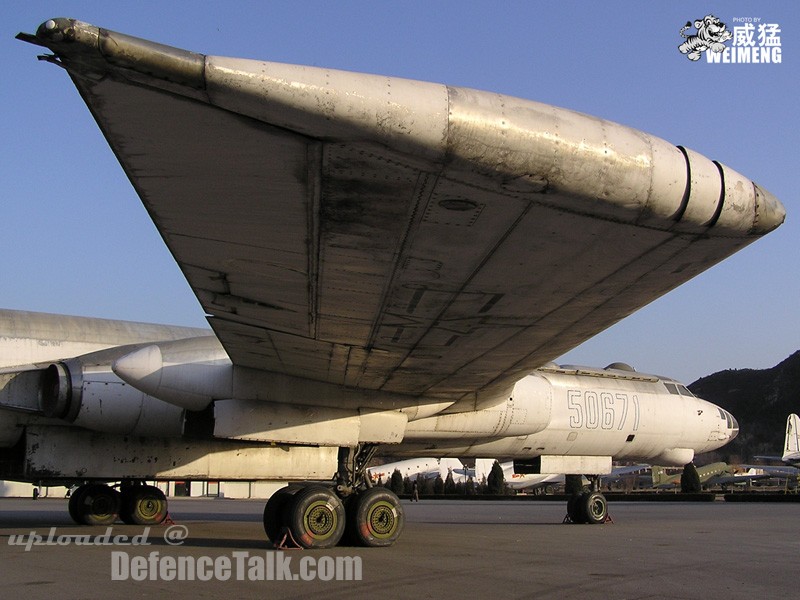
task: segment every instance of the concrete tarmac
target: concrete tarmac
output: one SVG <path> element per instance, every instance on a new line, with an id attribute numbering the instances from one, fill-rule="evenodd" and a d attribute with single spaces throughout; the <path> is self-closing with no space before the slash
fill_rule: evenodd
<path id="1" fill-rule="evenodd" d="M 562 524 L 565 506 L 554 502 L 403 501 L 407 522 L 402 538 L 394 547 L 381 549 L 342 547 L 327 551 L 288 550 L 278 554 L 265 539 L 261 523 L 263 500 L 171 499 L 169 508 L 176 526 L 143 527 L 118 524 L 112 528 L 75 526 L 68 517 L 66 499 L 0 499 L 0 597 L 13 599 L 200 598 L 523 598 L 651 598 L 682 599 L 791 597 L 797 596 L 797 568 L 800 557 L 800 504 L 723 503 L 612 503 L 609 510 L 615 522 L 600 526 Z M 342 577 L 360 560 L 361 581 L 335 580 L 335 562 L 339 559 Z M 102 545 L 120 535 L 149 545 Z M 195 568 L 193 581 L 178 581 L 178 562 L 185 569 Z M 114 566 L 118 575 L 128 580 L 111 580 Z"/>

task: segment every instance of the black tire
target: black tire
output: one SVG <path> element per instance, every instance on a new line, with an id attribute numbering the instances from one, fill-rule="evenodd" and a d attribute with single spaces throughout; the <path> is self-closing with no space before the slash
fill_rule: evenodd
<path id="1" fill-rule="evenodd" d="M 85 525 L 86 523 L 83 519 L 79 506 L 83 500 L 83 495 L 86 490 L 87 486 L 84 484 L 75 489 L 70 496 L 68 506 L 69 515 L 76 524 Z"/>
<path id="2" fill-rule="evenodd" d="M 74 508 L 82 522 L 88 525 L 112 525 L 117 519 L 120 511 L 121 501 L 120 493 L 104 484 L 95 483 L 86 485 Z"/>
<path id="3" fill-rule="evenodd" d="M 351 501 L 348 517 L 348 539 L 354 540 L 361 545 L 371 547 L 384 547 L 393 545 L 401 535 L 404 525 L 404 513 L 398 497 L 388 489 L 381 487 L 373 487 L 361 493 Z"/>
<path id="4" fill-rule="evenodd" d="M 585 491 L 571 495 L 567 504 L 567 514 L 571 522 L 577 524 L 581 524 L 585 523 L 586 514 L 583 508 L 583 499 L 586 494 Z"/>
<path id="5" fill-rule="evenodd" d="M 297 492 L 294 497 L 289 512 L 289 528 L 295 541 L 301 546 L 308 549 L 315 548 L 321 549 L 334 547 L 339 543 L 344 532 L 346 517 L 342 502 L 329 488 L 318 485 L 310 485 Z"/>
<path id="6" fill-rule="evenodd" d="M 590 524 L 600 524 L 605 523 L 608 514 L 607 501 L 603 494 L 599 492 L 591 492 L 582 496 L 581 505 L 582 511 L 584 515 L 584 522 Z"/>
<path id="7" fill-rule="evenodd" d="M 121 517 L 125 523 L 146 526 L 157 525 L 164 521 L 168 513 L 168 501 L 163 492 L 158 487 L 147 485 L 134 485 L 124 490 L 122 502 Z"/>
<path id="8" fill-rule="evenodd" d="M 287 486 L 278 490 L 270 497 L 265 506 L 263 517 L 264 530 L 268 538 L 274 545 L 279 541 L 283 531 L 288 526 L 290 510 L 294 496 L 302 488 L 298 487 L 291 487 Z"/>

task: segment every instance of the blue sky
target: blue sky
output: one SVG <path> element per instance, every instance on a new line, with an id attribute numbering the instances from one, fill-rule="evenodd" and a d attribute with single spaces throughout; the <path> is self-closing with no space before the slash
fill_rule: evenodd
<path id="1" fill-rule="evenodd" d="M 7 1 L 0 4 L 0 59 L 3 72 L 0 163 L 0 198 L 3 208 L 1 307 L 198 326 L 206 324 L 199 306 L 71 83 L 57 67 L 35 61 L 39 49 L 12 39 L 18 31 L 33 32 L 42 21 L 59 16 L 76 18 L 102 27 L 207 54 L 228 55 L 392 75 L 489 90 L 558 105 L 623 123 L 695 150 L 750 177 L 781 199 L 789 214 L 782 228 L 569 353 L 560 361 L 601 366 L 621 359 L 642 371 L 666 374 L 688 382 L 724 368 L 769 368 L 800 348 L 800 207 L 796 181 L 800 171 L 800 122 L 797 105 L 800 89 L 800 4 L 792 2 L 723 1 L 619 2 L 452 2 L 448 1 L 340 2 L 123 2 Z M 682 26 L 711 12 L 732 28 L 741 17 L 780 25 L 783 63 L 766 65 L 692 63 L 677 51 Z"/>

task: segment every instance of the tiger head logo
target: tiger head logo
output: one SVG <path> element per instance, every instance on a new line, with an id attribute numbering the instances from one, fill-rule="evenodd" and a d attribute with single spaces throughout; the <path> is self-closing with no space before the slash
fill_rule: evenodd
<path id="1" fill-rule="evenodd" d="M 702 52 L 709 50 L 717 53 L 722 52 L 725 48 L 724 42 L 733 38 L 731 31 L 727 29 L 726 25 L 713 15 L 708 15 L 701 20 L 696 20 L 693 24 L 689 22 L 680 30 L 680 34 L 686 40 L 678 48 L 681 53 L 686 55 L 690 60 L 695 61 L 700 59 Z M 688 36 L 684 33 L 693 26 L 697 29 L 697 34 Z"/>

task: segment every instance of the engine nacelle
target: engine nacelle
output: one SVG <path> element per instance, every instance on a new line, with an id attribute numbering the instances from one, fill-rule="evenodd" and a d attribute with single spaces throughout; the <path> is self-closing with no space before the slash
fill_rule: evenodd
<path id="1" fill-rule="evenodd" d="M 191 411 L 201 411 L 215 401 L 224 400 L 281 404 L 347 410 L 354 416 L 361 410 L 366 414 L 388 411 L 402 411 L 409 421 L 436 414 L 453 404 L 451 400 L 410 396 L 377 390 L 364 390 L 272 372 L 233 365 L 221 344 L 214 335 L 171 341 L 159 342 L 134 348 L 126 354 L 120 354 L 112 363 L 113 371 L 124 381 L 151 396 Z"/>
<path id="2" fill-rule="evenodd" d="M 493 437 L 528 436 L 544 430 L 551 422 L 552 402 L 551 386 L 545 378 L 531 376 L 518 381 L 514 386 L 510 395 L 496 398 L 489 407 L 476 410 L 439 415 L 415 421 L 409 424 L 406 434 L 406 439 L 444 439 L 473 438 L 477 436 Z"/>
<path id="3" fill-rule="evenodd" d="M 233 397 L 233 364 L 215 336 L 207 336 L 147 345 L 117 359 L 113 364 L 113 371 L 127 382 L 146 393 L 177 406 L 190 410 L 197 411 L 204 409 L 215 399 Z"/>
<path id="4" fill-rule="evenodd" d="M 182 408 L 161 401 L 144 393 L 123 381 L 113 373 L 108 359 L 98 360 L 99 356 L 87 355 L 63 362 L 51 364 L 43 373 L 39 399 L 41 411 L 48 417 L 61 419 L 89 430 L 108 433 L 161 437 L 175 437 L 183 435 L 184 415 Z M 106 350 L 96 355 L 108 354 Z"/>

